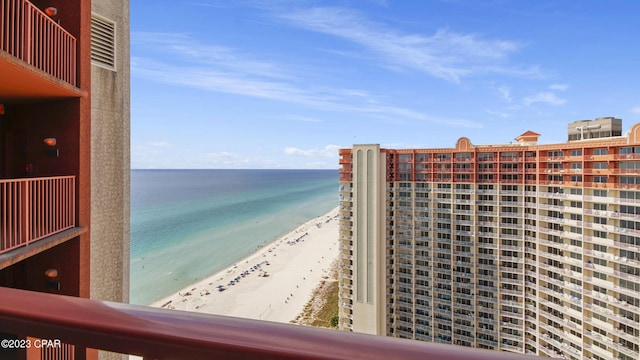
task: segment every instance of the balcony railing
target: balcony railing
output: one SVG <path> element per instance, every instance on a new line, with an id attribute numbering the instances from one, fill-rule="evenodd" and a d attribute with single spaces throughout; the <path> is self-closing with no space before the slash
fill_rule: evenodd
<path id="1" fill-rule="evenodd" d="M 75 226 L 75 176 L 17 179 L 0 179 L 0 254 Z"/>
<path id="2" fill-rule="evenodd" d="M 59 25 L 27 0 L 0 0 L 0 49 L 33 66 L 51 75 L 76 87 L 76 39 Z"/>
<path id="3" fill-rule="evenodd" d="M 46 339 L 54 339 L 80 347 L 100 349 L 119 353 L 139 355 L 151 359 L 369 359 L 428 359 L 432 360 L 493 359 L 532 359 L 524 355 L 415 341 L 293 325 L 145 307 L 84 299 L 5 288 L 0 288 L 0 321 L 3 333 L 17 334 Z"/>

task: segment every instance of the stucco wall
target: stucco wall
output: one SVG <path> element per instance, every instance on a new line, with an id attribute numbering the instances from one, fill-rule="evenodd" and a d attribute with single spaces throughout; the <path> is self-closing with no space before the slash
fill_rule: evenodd
<path id="1" fill-rule="evenodd" d="M 130 148 L 129 141 L 130 137 L 129 38 L 129 0 L 92 0 L 92 13 L 116 23 L 116 62 L 115 71 L 92 65 L 91 112 L 92 124 L 91 147 L 91 225 L 90 229 L 91 245 L 91 298 L 126 303 L 129 299 L 129 260 Z"/>

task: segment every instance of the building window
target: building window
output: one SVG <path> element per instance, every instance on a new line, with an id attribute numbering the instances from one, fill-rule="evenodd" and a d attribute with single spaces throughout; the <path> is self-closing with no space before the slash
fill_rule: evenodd
<path id="1" fill-rule="evenodd" d="M 501 158 L 506 159 L 514 159 L 518 158 L 519 153 L 517 152 L 503 152 L 505 153 L 501 153 Z"/>
<path id="2" fill-rule="evenodd" d="M 601 197 L 606 197 L 607 195 L 607 190 L 597 190 L 597 189 L 593 191 L 594 195 L 594 196 Z"/>
<path id="3" fill-rule="evenodd" d="M 640 283 L 637 283 L 633 281 L 628 280 L 620 279 L 620 286 L 634 291 L 640 291 Z M 635 314 L 631 316 L 633 316 L 634 320 L 640 317 L 639 315 Z"/>
<path id="4" fill-rule="evenodd" d="M 601 148 L 599 149 L 594 149 L 593 151 L 593 155 L 607 155 L 607 149 L 605 148 Z"/>
<path id="5" fill-rule="evenodd" d="M 620 176 L 620 183 L 623 184 L 640 184 L 640 177 L 634 176 Z"/>
<path id="6" fill-rule="evenodd" d="M 607 204 L 601 203 L 594 203 L 593 205 L 593 209 L 596 210 L 606 211 L 607 209 Z"/>
<path id="7" fill-rule="evenodd" d="M 595 183 L 606 183 L 607 181 L 607 176 L 594 176 L 594 178 L 593 178 Z"/>
<path id="8" fill-rule="evenodd" d="M 607 247 L 608 246 L 604 245 L 593 244 L 593 250 L 597 251 L 606 252 L 607 252 Z"/>
<path id="9" fill-rule="evenodd" d="M 607 280 L 607 274 L 604 274 L 600 272 L 594 271 L 593 273 L 593 277 L 602 280 Z"/>
<path id="10" fill-rule="evenodd" d="M 594 264 L 606 267 L 607 265 L 607 260 L 602 259 L 594 256 L 593 261 Z M 605 274 L 601 274 L 605 277 L 604 278 L 600 277 L 602 279 L 606 279 L 606 275 Z M 594 271 L 594 277 L 597 272 Z"/>
<path id="11" fill-rule="evenodd" d="M 411 171 L 412 169 L 412 164 L 410 163 L 401 163 L 403 164 L 399 164 L 398 169 L 399 167 L 399 171 L 404 172 Z"/>
<path id="12" fill-rule="evenodd" d="M 115 54 L 116 36 L 116 24 L 112 21 L 92 13 L 91 22 L 91 58 L 92 64 L 111 70 L 115 70 L 116 59 Z"/>
<path id="13" fill-rule="evenodd" d="M 635 153 L 640 153 L 640 147 L 636 146 L 637 147 L 626 147 L 620 148 L 620 149 L 619 153 L 622 155 L 627 155 Z"/>
<path id="14" fill-rule="evenodd" d="M 622 243 L 640 246 L 640 237 L 638 237 L 627 235 L 620 235 L 620 242 Z M 638 254 L 639 256 L 635 259 L 640 261 L 640 253 L 634 253 L 630 251 L 620 250 L 621 252 L 621 256 L 623 256 L 622 254 L 624 251 L 627 255 L 630 254 Z M 631 257 L 624 255 L 628 258 L 632 258 Z"/>
<path id="15" fill-rule="evenodd" d="M 640 222 L 631 221 L 627 220 L 620 220 L 620 228 L 626 229 L 639 230 L 640 230 Z"/>
<path id="16" fill-rule="evenodd" d="M 594 223 L 599 224 L 607 225 L 607 218 L 603 217 L 596 217 L 598 216 L 594 217 Z"/>
<path id="17" fill-rule="evenodd" d="M 423 162 L 428 160 L 429 158 L 429 154 L 416 154 L 416 162 Z"/>
<path id="18" fill-rule="evenodd" d="M 629 206 L 624 205 L 620 206 L 620 212 L 624 214 L 636 214 L 640 215 L 640 207 L 630 206 Z"/>
<path id="19" fill-rule="evenodd" d="M 620 162 L 619 167 L 621 169 L 632 171 L 638 169 L 640 169 L 640 162 Z"/>
<path id="20" fill-rule="evenodd" d="M 607 232 L 594 230 L 593 232 L 593 236 L 595 237 L 602 238 L 606 239 L 607 237 Z"/>

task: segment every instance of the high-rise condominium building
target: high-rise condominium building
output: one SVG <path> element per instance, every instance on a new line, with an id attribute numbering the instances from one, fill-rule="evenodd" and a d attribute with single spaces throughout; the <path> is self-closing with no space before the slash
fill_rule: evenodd
<path id="1" fill-rule="evenodd" d="M 0 286 L 27 290 L 128 303 L 129 280 L 129 0 L 0 0 Z M 97 351 L 66 345 L 57 348 L 19 350 L 9 354 L 0 350 L 0 358 L 56 359 L 97 358 Z M 5 334 L 0 324 L 0 339 L 24 339 L 26 334 Z"/>
<path id="2" fill-rule="evenodd" d="M 569 142 L 545 145 L 537 145 L 539 134 L 527 131 L 510 144 L 475 145 L 467 138 L 461 137 L 453 148 L 421 149 L 382 149 L 377 145 L 358 145 L 340 151 L 340 198 L 341 220 L 340 328 L 351 331 L 570 359 L 640 359 L 640 122 L 622 135 L 620 118 L 601 118 L 591 121 L 577 121 L 569 126 Z"/>

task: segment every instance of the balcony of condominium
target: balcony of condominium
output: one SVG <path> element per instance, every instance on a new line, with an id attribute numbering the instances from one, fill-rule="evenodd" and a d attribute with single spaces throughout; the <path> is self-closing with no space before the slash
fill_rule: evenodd
<path id="1" fill-rule="evenodd" d="M 47 7 L 43 1 L 12 0 L 0 0 L 0 73 L 2 77 L 0 84 L 0 100 L 5 102 L 28 98 L 54 98 L 77 97 L 83 94 L 78 88 L 77 55 L 77 37 L 71 33 L 77 33 L 80 26 L 78 12 L 71 6 L 67 6 L 59 13 L 57 8 Z"/>
<path id="2" fill-rule="evenodd" d="M 29 252 L 37 242 L 48 238 L 54 242 L 56 237 L 60 238 L 69 233 L 75 234 L 79 230 L 73 230 L 76 226 L 75 185 L 75 176 L 52 176 L 48 177 L 21 178 L 15 179 L 0 179 L 0 266 L 9 259 L 12 252 Z"/>
<path id="3" fill-rule="evenodd" d="M 78 66 L 80 47 L 77 41 L 82 19 L 86 19 L 84 27 L 88 41 L 89 7 L 77 0 L 56 3 L 59 8 L 49 7 L 50 1 L 0 0 L 0 286 L 40 291 L 60 290 L 62 294 L 78 296 L 84 280 L 79 269 L 86 270 L 81 255 L 88 243 L 81 243 L 80 236 L 87 233 L 89 196 L 87 183 L 89 163 L 90 112 L 87 90 L 88 76 L 84 76 L 83 87 L 80 86 Z M 47 269 L 55 269 L 60 275 L 49 283 L 40 280 Z M 84 63 L 90 64 L 88 56 Z"/>
<path id="4" fill-rule="evenodd" d="M 29 286 L 15 285 L 29 283 L 25 264 L 19 265 L 22 261 L 44 252 L 78 236 L 86 230 L 80 226 L 80 208 L 85 208 L 89 198 L 78 185 L 83 149 L 87 147 L 80 140 L 82 130 L 77 100 L 57 100 L 43 101 L 30 99 L 0 104 L 0 276 L 0 285 L 36 289 Z M 17 264 L 10 273 L 23 275 L 9 276 L 5 269 Z"/>
<path id="5" fill-rule="evenodd" d="M 79 206 L 88 204 L 88 198 L 78 187 L 78 176 L 80 169 L 81 146 L 78 139 L 80 130 L 78 115 L 74 101 L 33 102 L 26 101 L 3 104 L 0 110 L 0 285 L 35 290 L 47 290 L 44 286 L 34 284 L 29 273 L 36 268 L 38 273 L 44 273 L 46 266 L 69 270 L 78 263 L 65 256 L 79 251 L 79 244 L 63 244 L 87 231 L 81 224 Z M 74 279 L 67 281 L 65 285 L 78 282 Z"/>
<path id="6" fill-rule="evenodd" d="M 146 359 L 383 359 L 450 359 L 526 359 L 525 355 L 418 341 L 277 323 L 106 302 L 5 288 L 0 288 L 0 321 L 3 325 L 0 335 L 3 341 L 2 359 L 18 358 L 80 359 L 95 356 L 96 349 L 140 356 Z"/>
<path id="7" fill-rule="evenodd" d="M 63 162 L 66 153 L 58 158 L 58 148 L 51 148 L 40 142 L 35 145 L 20 146 L 28 155 L 21 152 L 16 153 L 12 145 L 20 141 L 4 127 L 1 132 L 0 146 L 11 151 L 0 153 L 0 200 L 0 286 L 37 291 L 50 292 L 76 296 L 80 295 L 84 275 L 87 271 L 82 259 L 83 247 L 81 236 L 87 233 L 87 226 L 79 226 L 79 196 L 76 172 L 73 168 L 75 164 Z M 13 157 L 2 156 L 8 153 Z"/>

